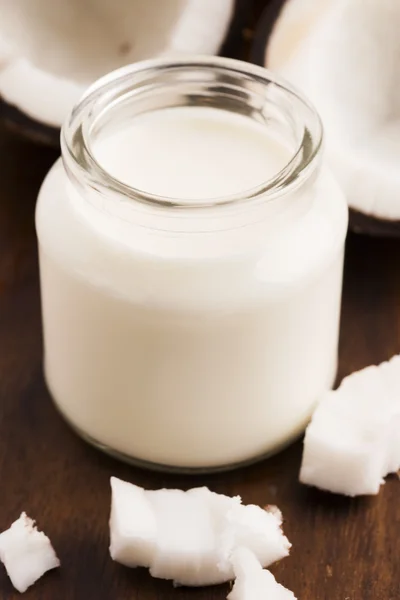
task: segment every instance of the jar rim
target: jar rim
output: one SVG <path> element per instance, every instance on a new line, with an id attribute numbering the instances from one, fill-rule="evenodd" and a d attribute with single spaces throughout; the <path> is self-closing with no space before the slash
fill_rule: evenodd
<path id="1" fill-rule="evenodd" d="M 265 202 L 293 191 L 309 180 L 318 167 L 321 147 L 323 142 L 323 127 L 319 116 L 313 105 L 297 90 L 283 79 L 265 68 L 242 61 L 216 56 L 172 57 L 150 59 L 132 64 L 113 71 L 99 79 L 88 88 L 63 125 L 61 132 L 61 145 L 63 162 L 67 172 L 74 182 L 80 186 L 87 186 L 101 193 L 113 193 L 140 203 L 162 208 L 191 210 L 204 208 L 208 209 L 218 206 L 236 206 L 250 203 Z M 188 203 L 180 198 L 156 195 L 130 185 L 112 176 L 97 160 L 93 153 L 89 142 L 91 130 L 95 123 L 110 107 L 114 106 L 135 88 L 139 89 L 145 85 L 149 78 L 154 77 L 161 73 L 183 73 L 189 69 L 205 72 L 216 72 L 222 76 L 241 77 L 248 81 L 260 84 L 267 90 L 271 86 L 280 97 L 293 103 L 295 108 L 303 117 L 300 124 L 301 138 L 290 159 L 282 169 L 259 185 L 238 193 Z"/>

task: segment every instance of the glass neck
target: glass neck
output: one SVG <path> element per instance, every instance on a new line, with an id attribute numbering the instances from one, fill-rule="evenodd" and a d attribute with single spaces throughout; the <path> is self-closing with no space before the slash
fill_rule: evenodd
<path id="1" fill-rule="evenodd" d="M 293 215 L 306 208 L 306 191 L 318 170 L 322 137 L 321 124 L 315 111 L 303 98 L 264 69 L 245 63 L 217 57 L 206 57 L 175 61 L 165 59 L 149 61 L 130 66 L 110 74 L 91 87 L 77 106 L 62 131 L 62 151 L 65 167 L 73 185 L 95 208 L 126 220 L 154 229 L 154 216 L 160 229 L 173 231 L 209 231 L 234 228 L 291 211 Z M 290 158 L 284 168 L 257 187 L 237 194 L 188 204 L 180 199 L 152 195 L 142 190 L 131 187 L 116 179 L 99 164 L 93 153 L 93 147 L 97 140 L 105 138 L 136 116 L 150 111 L 183 106 L 210 107 L 243 115 L 266 126 L 267 131 L 283 140 L 290 149 Z"/>

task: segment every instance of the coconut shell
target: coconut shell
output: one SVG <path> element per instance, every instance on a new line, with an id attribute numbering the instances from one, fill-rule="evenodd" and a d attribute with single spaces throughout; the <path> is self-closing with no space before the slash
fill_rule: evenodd
<path id="1" fill-rule="evenodd" d="M 251 62 L 261 66 L 265 66 L 265 55 L 268 42 L 276 22 L 285 3 L 285 0 L 270 0 L 262 13 L 256 28 L 252 47 L 250 55 Z"/>
<path id="2" fill-rule="evenodd" d="M 14 106 L 9 104 L 0 97 L 0 118 L 5 128 L 21 137 L 27 138 L 33 142 L 44 145 L 50 146 L 58 149 L 60 145 L 60 129 L 46 125 L 31 118 Z"/>
<path id="3" fill-rule="evenodd" d="M 267 66 L 265 63 L 267 46 L 271 35 L 286 0 L 271 0 L 264 10 L 259 21 L 255 32 L 254 39 L 250 55 L 251 61 L 256 64 L 262 66 Z M 387 219 L 377 218 L 372 215 L 363 213 L 350 207 L 349 224 L 349 228 L 356 233 L 379 237 L 395 238 L 400 237 L 400 221 Z"/>
<path id="4" fill-rule="evenodd" d="M 247 54 L 248 32 L 254 27 L 254 17 L 256 13 L 256 8 L 254 0 L 235 0 L 235 5 L 234 12 L 228 32 L 220 51 L 221 56 L 239 59 L 244 59 Z"/>
<path id="5" fill-rule="evenodd" d="M 354 209 L 350 209 L 350 214 L 349 225 L 350 229 L 356 233 L 378 237 L 395 238 L 400 237 L 400 221 L 398 220 L 379 219 L 370 215 L 365 214 Z"/>
<path id="6" fill-rule="evenodd" d="M 60 128 L 47 125 L 32 118 L 27 115 L 15 106 L 8 103 L 0 97 L 0 118 L 3 122 L 5 127 L 9 130 L 36 143 L 53 147 L 58 149 L 60 146 Z M 226 36 L 220 51 L 220 55 L 229 57 L 242 58 L 245 46 L 246 30 L 251 25 L 252 7 L 253 2 L 248 0 L 235 0 L 235 4 L 233 16 Z"/>

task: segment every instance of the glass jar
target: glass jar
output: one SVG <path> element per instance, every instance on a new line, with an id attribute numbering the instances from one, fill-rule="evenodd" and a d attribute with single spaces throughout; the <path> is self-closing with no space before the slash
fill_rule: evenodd
<path id="1" fill-rule="evenodd" d="M 45 377 L 56 406 L 75 430 L 90 443 L 119 458 L 153 468 L 187 471 L 227 469 L 273 454 L 302 433 L 320 396 L 332 386 L 336 372 L 344 245 L 347 226 L 347 206 L 342 194 L 323 164 L 321 148 L 322 134 L 319 118 L 307 101 L 264 69 L 227 58 L 200 58 L 146 61 L 111 73 L 91 87 L 74 110 L 62 132 L 62 156 L 49 173 L 40 191 L 36 219 L 39 246 L 45 353 Z M 106 144 L 136 120 L 155 112 L 212 108 L 217 118 L 241 119 L 246 126 L 262 128 L 263 135 L 282 141 L 288 156 L 273 174 L 265 160 L 265 179 L 249 189 L 235 189 L 223 197 L 175 198 L 133 187 L 107 170 L 96 153 L 97 144 Z M 210 154 L 216 175 L 223 167 L 234 176 L 241 176 L 241 167 L 230 163 L 230 149 L 240 150 L 246 136 L 238 136 L 238 144 L 226 145 L 227 154 Z M 149 129 L 145 148 L 159 151 L 162 129 Z M 110 152 L 117 168 L 125 154 L 117 148 Z M 176 171 L 190 183 L 191 173 L 176 163 Z M 138 152 L 131 168 L 142 174 Z M 218 148 L 218 128 L 214 122 L 210 129 Z M 188 139 L 188 155 L 198 147 Z M 243 178 L 255 161 L 243 166 Z M 161 181 L 154 165 L 154 182 Z M 153 163 L 145 165 L 152 175 Z"/>

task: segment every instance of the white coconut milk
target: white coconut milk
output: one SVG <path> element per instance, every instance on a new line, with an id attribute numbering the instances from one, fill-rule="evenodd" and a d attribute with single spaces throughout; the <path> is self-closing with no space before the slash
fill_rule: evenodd
<path id="1" fill-rule="evenodd" d="M 311 190 L 290 199 L 286 206 L 282 197 L 248 211 L 231 212 L 223 207 L 197 212 L 183 209 L 172 217 L 166 209 L 103 198 L 91 203 L 70 184 L 60 162 L 56 164 L 42 187 L 37 212 L 44 327 L 46 380 L 56 403 L 68 420 L 84 434 L 111 450 L 139 460 L 177 467 L 215 467 L 250 460 L 284 446 L 302 431 L 321 393 L 333 384 L 336 368 L 343 248 L 348 213 L 341 193 L 324 170 Z M 290 160 L 290 152 L 265 126 L 240 115 L 210 108 L 187 107 L 161 110 L 139 116 L 114 133 L 93 142 L 93 154 L 109 174 L 134 187 L 155 194 L 174 197 L 188 204 L 249 190 L 275 175 Z"/>

